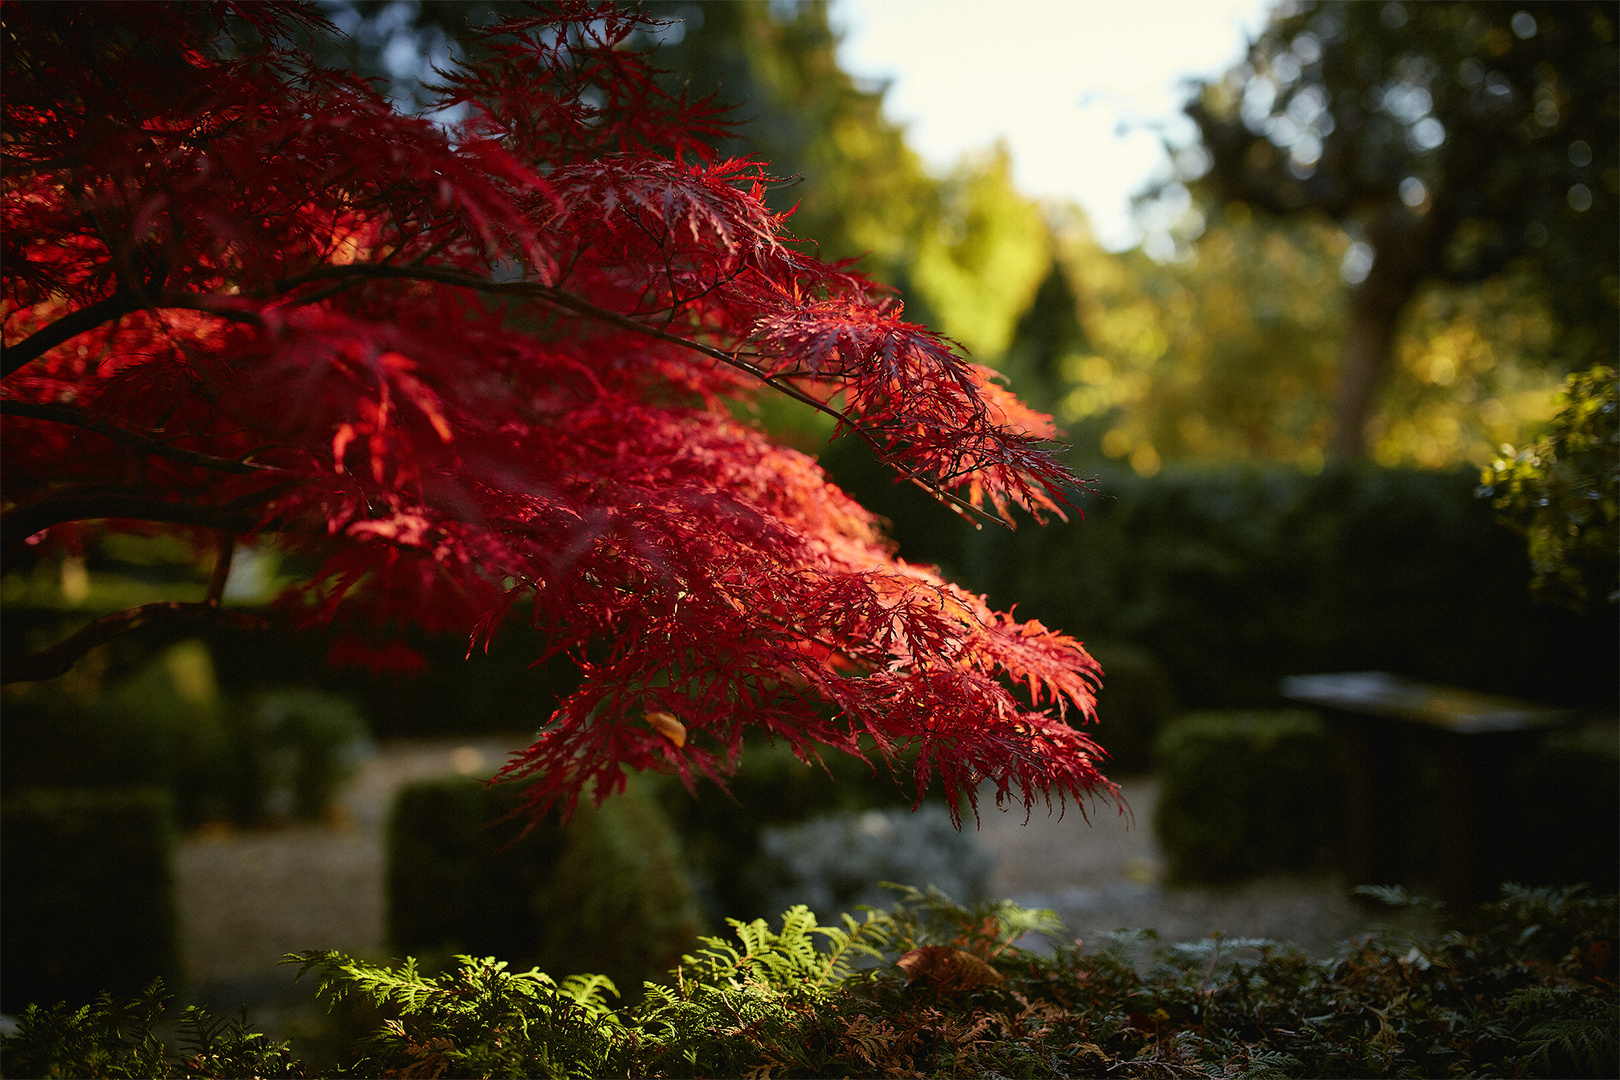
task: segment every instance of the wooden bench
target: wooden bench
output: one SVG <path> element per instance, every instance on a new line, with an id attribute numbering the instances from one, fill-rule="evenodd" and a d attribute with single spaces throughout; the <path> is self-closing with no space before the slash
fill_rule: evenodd
<path id="1" fill-rule="evenodd" d="M 1518 756 L 1528 752 L 1545 733 L 1577 722 L 1581 714 L 1450 687 L 1425 684 L 1382 672 L 1293 676 L 1282 681 L 1282 696 L 1320 709 L 1343 737 L 1346 786 L 1347 871 L 1352 884 L 1395 884 L 1411 877 L 1407 863 L 1416 812 L 1426 810 L 1434 816 L 1439 864 L 1417 874 L 1432 879 L 1446 902 L 1461 906 L 1483 897 L 1492 885 L 1484 852 L 1502 808 L 1492 796 L 1501 791 L 1503 773 Z M 1413 807 L 1412 752 L 1430 754 L 1438 768 L 1433 807 Z"/>

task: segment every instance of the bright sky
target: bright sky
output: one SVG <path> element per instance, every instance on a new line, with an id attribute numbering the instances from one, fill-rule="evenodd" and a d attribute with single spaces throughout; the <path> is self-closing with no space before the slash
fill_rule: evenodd
<path id="1" fill-rule="evenodd" d="M 906 126 L 909 142 L 937 172 L 950 168 L 963 152 L 988 147 L 1000 136 L 1012 149 L 1016 185 L 1028 195 L 1072 198 L 1086 210 L 1101 242 L 1118 251 L 1142 239 L 1129 216 L 1129 196 L 1170 170 L 1162 139 L 1181 145 L 1192 142 L 1194 127 L 1178 112 L 1187 95 L 1181 80 L 1196 76 L 1215 77 L 1242 58 L 1247 41 L 1264 26 L 1268 0 L 835 0 L 831 18 L 845 35 L 839 54 L 842 66 L 857 77 L 892 80 L 885 102 L 887 115 Z"/>

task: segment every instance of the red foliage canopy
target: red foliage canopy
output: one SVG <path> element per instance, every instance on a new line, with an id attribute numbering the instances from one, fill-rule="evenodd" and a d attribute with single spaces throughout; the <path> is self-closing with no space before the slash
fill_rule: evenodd
<path id="1" fill-rule="evenodd" d="M 347 619 L 461 632 L 484 644 L 521 607 L 550 647 L 580 666 L 585 678 L 505 776 L 531 778 L 536 810 L 623 787 L 623 765 L 724 780 L 748 726 L 787 740 L 797 752 L 917 749 L 918 791 L 937 770 L 953 802 L 985 779 L 1024 802 L 1113 790 L 1095 768 L 1101 752 L 1067 720 L 1091 716 L 1098 669 L 1077 640 L 1010 616 L 896 556 L 872 516 L 830 483 L 814 461 L 734 419 L 728 403 L 778 391 L 833 413 L 897 471 L 969 511 L 1011 520 L 1013 509 L 1060 512 L 1068 476 L 1047 453 L 1052 428 L 856 272 L 814 259 L 762 200 L 763 166 L 718 158 L 708 144 L 726 125 L 716 104 L 666 95 L 632 41 L 648 18 L 611 7 L 553 4 L 486 32 L 487 62 L 445 76 L 444 103 L 465 105 L 470 118 L 452 130 L 399 112 L 352 75 L 316 69 L 295 43 L 321 21 L 302 7 L 243 5 L 7 5 L 4 10 L 4 545 L 61 543 L 86 527 L 175 528 L 221 539 L 211 600 L 112 615 L 44 658 L 14 658 L 8 678 L 41 678 L 107 635 L 156 616 L 214 614 L 233 542 L 271 538 L 321 568 L 274 608 L 301 626 Z"/>

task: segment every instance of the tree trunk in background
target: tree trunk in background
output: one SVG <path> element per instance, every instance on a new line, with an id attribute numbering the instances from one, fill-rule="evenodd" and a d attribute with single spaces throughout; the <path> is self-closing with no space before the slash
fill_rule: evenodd
<path id="1" fill-rule="evenodd" d="M 1330 458 L 1340 461 L 1361 461 L 1368 456 L 1368 424 L 1376 412 L 1387 374 L 1400 319 L 1423 277 L 1426 249 L 1433 231 L 1426 220 L 1415 220 L 1403 206 L 1372 221 L 1367 232 L 1376 254 L 1372 269 L 1354 294 L 1329 447 Z"/>
<path id="2" fill-rule="evenodd" d="M 1356 295 L 1352 308 L 1352 317 L 1341 370 L 1341 379 L 1336 399 L 1329 453 L 1334 460 L 1355 461 L 1365 459 L 1369 450 L 1367 428 L 1385 380 L 1399 317 L 1404 304 L 1364 288 Z"/>

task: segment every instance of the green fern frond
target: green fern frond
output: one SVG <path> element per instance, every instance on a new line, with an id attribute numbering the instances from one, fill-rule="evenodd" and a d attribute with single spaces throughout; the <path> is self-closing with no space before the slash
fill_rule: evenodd
<path id="1" fill-rule="evenodd" d="M 827 939 L 828 949 L 824 955 L 822 971 L 815 985 L 821 989 L 843 984 L 852 974 L 851 962 L 859 957 L 884 960 L 886 950 L 892 946 L 894 921 L 887 913 L 866 908 L 859 923 L 848 913 L 841 914 L 842 927 L 819 927 L 814 931 Z"/>
<path id="2" fill-rule="evenodd" d="M 1519 1050 L 1538 1075 L 1606 1075 L 1620 1059 L 1620 1003 L 1614 996 L 1568 985 L 1527 987 L 1507 995 L 1507 1014 L 1536 1016 L 1535 1022 L 1519 1035 Z"/>
<path id="3" fill-rule="evenodd" d="M 604 975 L 572 975 L 565 978 L 558 987 L 560 992 L 582 1008 L 592 1017 L 617 1024 L 619 1020 L 617 1014 L 608 1003 L 604 995 L 604 991 L 617 999 L 622 996 L 611 979 Z"/>

